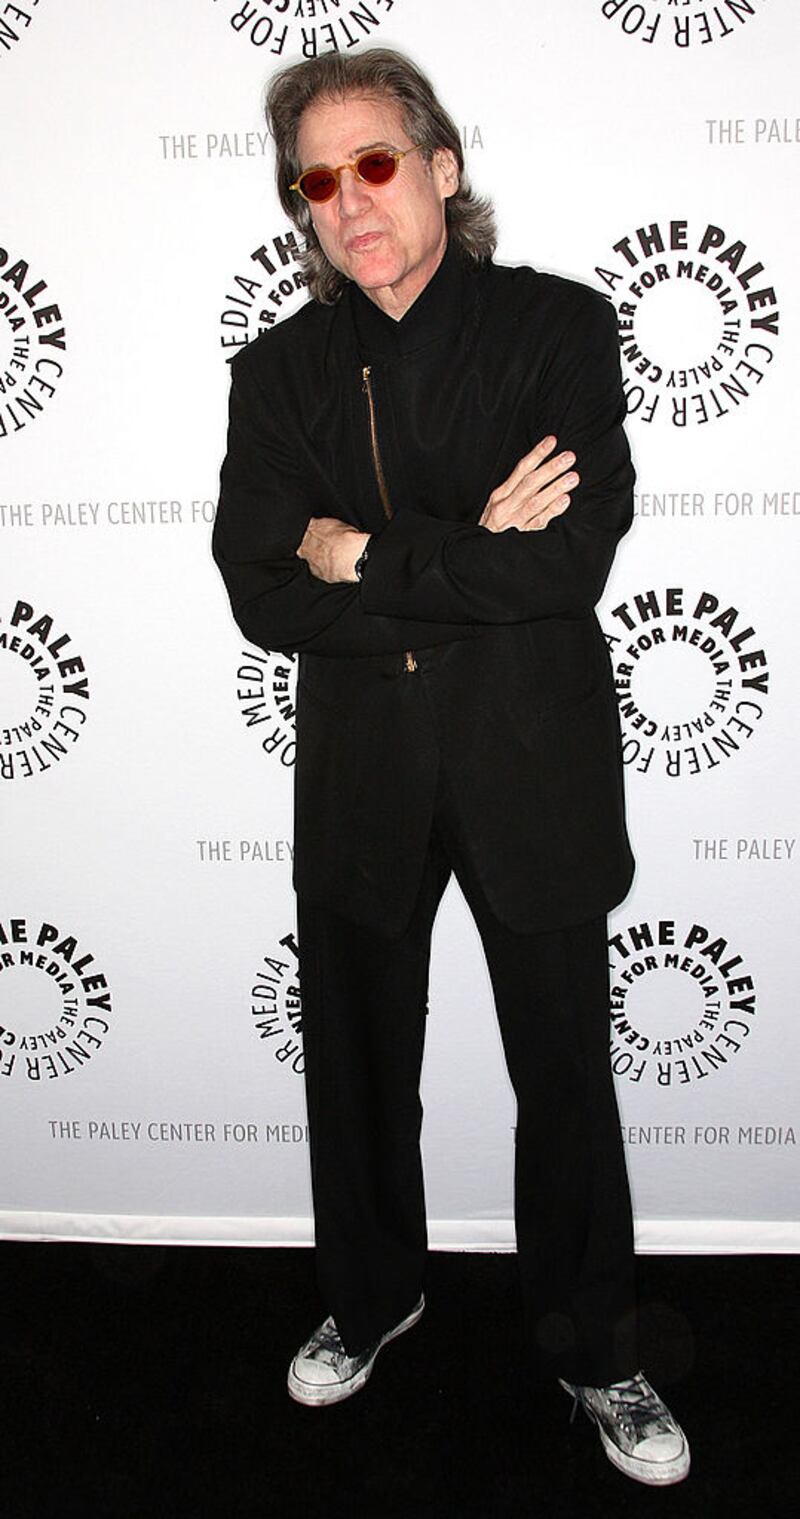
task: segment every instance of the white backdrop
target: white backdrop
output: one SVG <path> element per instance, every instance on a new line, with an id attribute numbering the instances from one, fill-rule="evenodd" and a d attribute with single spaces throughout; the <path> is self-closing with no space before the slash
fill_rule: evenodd
<path id="1" fill-rule="evenodd" d="M 612 1041 L 642 1249 L 799 1249 L 796 952 L 797 541 L 800 518 L 795 403 L 800 378 L 795 0 L 427 0 L 136 0 L 26 0 L 0 4 L 0 89 L 4 150 L 0 264 L 0 760 L 4 869 L 0 889 L 0 1233 L 16 1236 L 297 1243 L 311 1238 L 291 871 L 294 662 L 246 647 L 233 624 L 209 551 L 232 352 L 303 302 L 287 225 L 275 197 L 259 97 L 272 69 L 300 54 L 381 42 L 408 50 L 429 72 L 462 128 L 472 180 L 496 199 L 503 262 L 528 262 L 597 284 L 617 306 L 638 478 L 636 525 L 623 546 L 601 612 L 617 669 L 638 877 L 611 924 Z M 458 893 L 450 892 L 437 925 L 424 1090 L 426 1174 L 434 1243 L 510 1245 L 514 1114 L 478 942 Z"/>

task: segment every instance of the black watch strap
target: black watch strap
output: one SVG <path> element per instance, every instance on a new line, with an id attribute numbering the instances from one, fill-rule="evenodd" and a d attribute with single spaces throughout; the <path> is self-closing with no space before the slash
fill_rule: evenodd
<path id="1" fill-rule="evenodd" d="M 368 539 L 361 554 L 354 565 L 354 571 L 357 579 L 360 583 L 363 578 L 364 572 L 368 559 L 369 539 Z"/>

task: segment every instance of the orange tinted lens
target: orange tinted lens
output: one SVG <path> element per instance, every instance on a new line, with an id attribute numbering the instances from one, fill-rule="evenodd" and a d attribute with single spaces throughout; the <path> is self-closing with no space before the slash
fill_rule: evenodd
<path id="1" fill-rule="evenodd" d="M 337 177 L 333 171 L 327 168 L 321 167 L 312 169 L 301 175 L 298 184 L 301 191 L 307 200 L 314 202 L 323 202 L 331 198 L 337 187 Z"/>
<path id="2" fill-rule="evenodd" d="M 388 182 L 395 174 L 397 167 L 397 163 L 393 154 L 383 151 L 371 151 L 358 158 L 356 166 L 360 179 L 371 185 L 382 185 Z"/>

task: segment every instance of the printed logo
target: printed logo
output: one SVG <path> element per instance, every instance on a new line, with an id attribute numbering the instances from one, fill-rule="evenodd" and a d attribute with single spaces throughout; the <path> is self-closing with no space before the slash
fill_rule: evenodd
<path id="1" fill-rule="evenodd" d="M 83 659 L 73 651 L 71 635 L 62 631 L 49 613 L 38 614 L 30 603 L 18 599 L 9 618 L 0 614 L 0 662 L 0 771 L 0 779 L 8 781 L 38 775 L 60 762 L 75 745 L 87 720 L 90 691 Z"/>
<path id="2" fill-rule="evenodd" d="M 609 938 L 611 982 L 611 1061 L 614 1074 L 631 1082 L 667 1088 L 700 1082 L 722 1071 L 740 1053 L 752 1032 L 757 1013 L 755 984 L 741 956 L 726 939 L 702 924 L 670 919 L 631 925 Z"/>
<path id="3" fill-rule="evenodd" d="M 685 51 L 697 46 L 705 46 L 739 33 L 742 27 L 760 11 L 765 0 L 648 0 L 644 3 L 633 3 L 629 0 L 603 0 L 599 5 L 601 15 L 627 36 L 648 44 L 665 44 Z"/>
<path id="4" fill-rule="evenodd" d="M 3 4 L 0 16 L 0 58 L 5 53 L 11 52 L 30 26 L 33 17 L 31 13 L 39 5 L 39 0 L 25 0 L 25 4 L 7 3 Z"/>
<path id="5" fill-rule="evenodd" d="M 263 244 L 250 254 L 250 260 L 257 268 L 251 273 L 234 275 L 220 317 L 220 343 L 227 362 L 231 361 L 239 349 L 300 308 L 307 301 L 305 277 L 297 265 L 298 254 L 301 250 L 294 231 L 288 227 L 282 235 L 274 236 L 268 244 Z"/>
<path id="6" fill-rule="evenodd" d="M 75 1072 L 90 1061 L 105 1042 L 112 1014 L 112 996 L 106 977 L 98 969 L 95 957 L 73 936 L 49 922 L 22 918 L 0 919 L 0 1076 L 36 1082 L 52 1080 Z"/>
<path id="7" fill-rule="evenodd" d="M 304 1057 L 301 1003 L 298 981 L 298 950 L 295 936 L 288 932 L 279 942 L 276 953 L 264 957 L 251 990 L 251 1020 L 258 1039 L 263 1042 L 280 1065 L 298 1075 L 304 1074 Z"/>
<path id="8" fill-rule="evenodd" d="M 610 292 L 617 314 L 624 387 L 629 414 L 648 424 L 657 418 L 679 428 L 714 421 L 736 411 L 761 383 L 775 356 L 780 320 L 777 297 L 762 262 L 752 254 L 746 242 L 714 224 L 692 226 L 687 220 L 671 220 L 640 227 L 614 242 L 609 266 L 597 265 L 594 273 Z"/>
<path id="9" fill-rule="evenodd" d="M 201 159 L 250 159 L 267 156 L 270 135 L 268 131 L 216 131 L 158 134 L 161 160 L 182 163 Z"/>
<path id="10" fill-rule="evenodd" d="M 350 6 L 344 0 L 244 0 L 222 0 L 222 6 L 234 31 L 252 44 L 280 57 L 287 46 L 291 54 L 300 53 L 303 58 L 315 57 L 321 52 L 349 50 L 371 36 L 394 7 L 396 0 L 369 0 Z"/>
<path id="11" fill-rule="evenodd" d="M 242 652 L 242 661 L 236 673 L 236 694 L 242 716 L 248 729 L 255 728 L 262 750 L 267 754 L 273 756 L 287 769 L 295 765 L 295 715 L 297 654 L 286 655 L 270 652 L 265 653 L 249 648 Z"/>
<path id="12" fill-rule="evenodd" d="M 764 715 L 771 679 L 766 655 L 745 614 L 711 591 L 694 592 L 677 587 L 638 593 L 611 610 L 606 637 L 612 659 L 622 732 L 624 762 L 639 773 L 655 773 L 674 779 L 711 771 L 735 754 L 754 736 Z"/>
<path id="13" fill-rule="evenodd" d="M 47 281 L 31 274 L 29 262 L 0 244 L 0 440 L 21 431 L 41 414 L 48 401 L 54 396 L 64 368 L 62 356 L 66 349 L 65 330 L 59 306 L 49 300 Z"/>

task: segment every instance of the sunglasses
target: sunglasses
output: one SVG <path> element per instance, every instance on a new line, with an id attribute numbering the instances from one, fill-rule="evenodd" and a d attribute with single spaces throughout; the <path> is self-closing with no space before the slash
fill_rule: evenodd
<path id="1" fill-rule="evenodd" d="M 339 189 L 341 172 L 348 168 L 357 179 L 371 187 L 379 187 L 387 184 L 395 177 L 402 159 L 408 154 L 421 148 L 423 144 L 416 144 L 407 150 L 397 151 L 384 148 L 372 149 L 362 153 L 354 162 L 346 162 L 333 169 L 325 165 L 315 165 L 304 171 L 290 187 L 291 191 L 297 191 L 309 204 L 322 204 L 330 200 Z"/>

